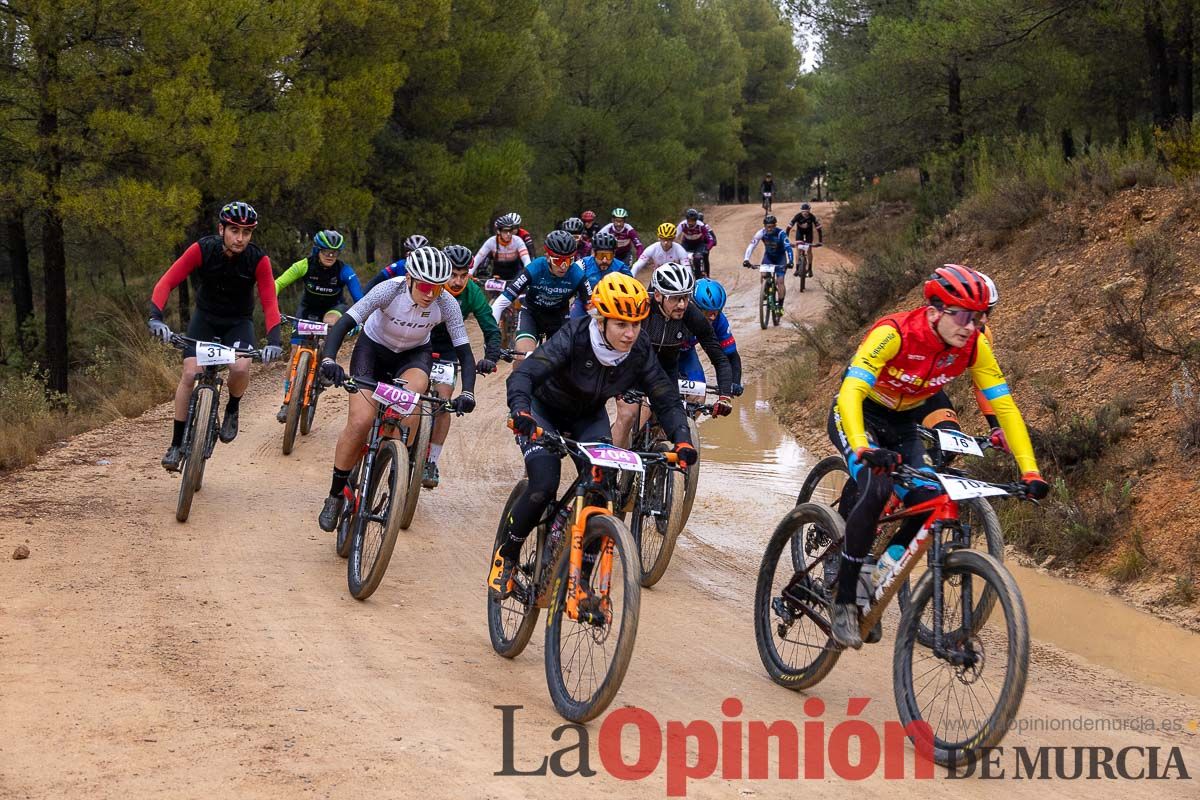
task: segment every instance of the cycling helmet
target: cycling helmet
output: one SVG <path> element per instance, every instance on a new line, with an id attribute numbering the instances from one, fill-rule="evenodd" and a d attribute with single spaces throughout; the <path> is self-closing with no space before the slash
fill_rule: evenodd
<path id="1" fill-rule="evenodd" d="M 519 219 L 513 214 L 504 214 L 497 218 L 495 222 L 495 226 L 497 230 L 504 228 L 511 228 L 516 229 L 519 225 Z"/>
<path id="2" fill-rule="evenodd" d="M 695 278 L 691 268 L 676 262 L 667 262 L 655 270 L 651 283 L 651 288 L 666 296 L 673 296 L 691 294 L 695 286 Z"/>
<path id="3" fill-rule="evenodd" d="M 936 270 L 926 281 L 924 287 L 924 296 L 934 306 L 953 306 L 974 311 L 986 311 L 988 307 L 989 293 L 986 285 L 979 273 L 965 266 L 950 264 L 946 264 Z"/>
<path id="4" fill-rule="evenodd" d="M 688 208 L 685 213 L 685 217 L 689 220 L 694 221 L 698 219 L 700 215 L 698 210 L 694 208 Z"/>
<path id="5" fill-rule="evenodd" d="M 700 211 L 697 216 L 699 221 L 702 222 L 704 221 L 704 214 Z"/>
<path id="6" fill-rule="evenodd" d="M 465 269 L 471 266 L 473 259 L 473 255 L 470 249 L 460 244 L 453 244 L 443 248 L 442 252 L 446 255 L 450 262 L 452 269 Z"/>
<path id="7" fill-rule="evenodd" d="M 801 207 L 801 211 L 802 210 L 806 211 L 811 209 L 810 204 L 806 202 L 807 203 L 802 203 Z"/>
<path id="8" fill-rule="evenodd" d="M 506 216 L 510 219 L 512 227 L 516 228 L 520 227 L 522 222 L 522 218 L 520 214 L 516 212 L 509 212 Z"/>
<path id="9" fill-rule="evenodd" d="M 451 275 L 451 261 L 443 251 L 431 246 L 423 246 L 410 253 L 405 263 L 407 275 L 417 280 L 440 285 L 447 283 Z"/>
<path id="10" fill-rule="evenodd" d="M 609 251 L 615 251 L 617 244 L 616 238 L 613 234 L 606 231 L 598 231 L 592 239 L 593 250 L 598 251 L 602 250 Z"/>
<path id="11" fill-rule="evenodd" d="M 582 234 L 585 228 L 584 221 L 576 217 L 572 217 L 565 220 L 561 225 L 561 229 L 571 234 Z"/>
<path id="12" fill-rule="evenodd" d="M 727 293 L 723 286 L 717 281 L 709 278 L 703 278 L 696 282 L 694 292 L 694 299 L 697 305 L 704 311 L 721 311 L 727 301 Z"/>
<path id="13" fill-rule="evenodd" d="M 551 232 L 546 236 L 545 243 L 545 250 L 548 255 L 565 256 L 571 255 L 575 253 L 578 246 L 571 234 L 564 230 L 556 230 Z"/>
<path id="14" fill-rule="evenodd" d="M 778 219 L 773 215 L 769 214 L 763 217 L 763 223 L 764 227 L 771 224 L 776 224 Z"/>
<path id="15" fill-rule="evenodd" d="M 594 309 L 599 316 L 609 319 L 616 319 L 632 322 L 638 322 L 645 319 L 649 314 L 649 297 L 646 289 L 639 281 L 627 275 L 615 272 L 607 275 L 599 281 L 593 290 L 592 300 Z"/>
<path id="16" fill-rule="evenodd" d="M 587 225 L 589 225 L 595 220 L 596 216 L 595 212 L 590 210 L 586 210 L 581 214 L 581 218 L 583 222 Z"/>
<path id="17" fill-rule="evenodd" d="M 315 235 L 313 240 L 315 245 L 318 249 L 339 251 L 344 247 L 345 239 L 338 231 L 330 229 L 320 231 Z"/>
<path id="18" fill-rule="evenodd" d="M 983 279 L 988 291 L 988 310 L 989 312 L 998 304 L 999 298 L 998 290 L 993 280 L 986 273 L 978 272 L 979 276 Z"/>
<path id="19" fill-rule="evenodd" d="M 629 215 L 626 209 L 619 207 L 612 209 L 611 215 L 613 218 L 617 218 L 622 219 L 628 218 Z"/>
<path id="20" fill-rule="evenodd" d="M 677 232 L 676 225 L 669 222 L 664 222 L 657 227 L 656 232 L 658 239 L 674 239 Z"/>
<path id="21" fill-rule="evenodd" d="M 225 205 L 219 212 L 219 222 L 226 225 L 234 225 L 240 227 L 255 228 L 258 223 L 258 218 L 255 209 L 247 203 L 239 201 L 234 201 Z"/>
<path id="22" fill-rule="evenodd" d="M 428 245 L 428 238 L 419 234 L 413 234 L 406 238 L 403 243 L 404 249 L 410 253 Z"/>

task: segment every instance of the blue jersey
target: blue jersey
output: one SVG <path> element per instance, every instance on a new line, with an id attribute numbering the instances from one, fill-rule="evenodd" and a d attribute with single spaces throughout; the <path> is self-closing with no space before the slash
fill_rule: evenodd
<path id="1" fill-rule="evenodd" d="M 678 366 L 679 376 L 684 379 L 696 381 L 706 381 L 705 374 L 699 358 L 697 348 L 698 338 L 692 335 L 681 344 Z M 736 342 L 728 320 L 723 312 L 719 312 L 717 318 L 712 324 L 715 335 L 724 353 L 728 356 L 734 356 L 737 352 Z M 740 382 L 740 374 L 734 380 Z M 740 366 L 736 371 L 740 373 Z"/>
<path id="2" fill-rule="evenodd" d="M 378 274 L 368 285 L 367 290 L 368 292 L 381 282 L 389 279 L 402 276 L 406 276 L 406 259 L 401 259 L 383 268 Z"/>
<path id="3" fill-rule="evenodd" d="M 602 278 L 611 273 L 618 273 L 632 276 L 630 268 L 625 262 L 619 259 L 614 259 L 606 270 L 602 270 L 596 261 L 594 256 L 587 256 L 579 262 L 583 268 L 589 287 L 593 290 Z"/>
<path id="4" fill-rule="evenodd" d="M 763 243 L 764 252 L 763 263 L 776 265 L 791 264 L 793 260 L 792 248 L 785 229 L 777 228 L 768 233 L 765 228 L 759 230 L 752 239 L 745 253 L 744 260 L 751 261 L 754 249 L 759 242 Z"/>
<path id="5" fill-rule="evenodd" d="M 552 312 L 566 316 L 572 295 L 578 296 L 585 305 L 590 302 L 591 290 L 581 265 L 577 262 L 573 262 L 562 277 L 553 274 L 547 258 L 543 256 L 532 261 L 514 280 L 509 282 L 503 294 L 512 302 L 524 293 L 523 306 L 537 312 Z"/>

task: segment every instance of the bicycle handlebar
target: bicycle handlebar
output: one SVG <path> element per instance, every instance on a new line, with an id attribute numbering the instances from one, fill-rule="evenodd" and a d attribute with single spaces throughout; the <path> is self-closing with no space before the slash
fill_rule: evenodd
<path id="1" fill-rule="evenodd" d="M 256 361 L 261 361 L 262 353 L 261 349 L 251 348 L 230 347 L 217 342 L 195 339 L 178 334 L 172 333 L 170 339 L 170 344 L 180 350 L 185 350 L 190 347 L 202 344 L 218 344 L 233 350 L 239 358 L 250 358 Z"/>
<path id="2" fill-rule="evenodd" d="M 349 377 L 340 386 L 348 392 L 353 394 L 363 390 L 372 391 L 379 385 L 397 385 L 403 388 L 402 383 L 392 384 L 376 381 L 363 377 Z M 452 401 L 435 395 L 412 392 L 418 399 L 429 403 L 433 414 L 452 411 Z M 456 412 L 460 417 L 463 413 Z"/>
<path id="3" fill-rule="evenodd" d="M 552 431 L 537 427 L 530 439 L 566 453 L 580 455 L 584 453 L 581 443 Z M 679 459 L 678 454 L 670 450 L 657 450 L 655 451 L 628 451 L 635 453 L 644 463 L 656 463 L 663 462 L 674 465 L 678 463 Z M 515 429 L 512 419 L 507 420 L 507 427 L 519 436 Z M 663 443 L 663 448 L 668 443 Z"/>
<path id="4" fill-rule="evenodd" d="M 919 481 L 926 484 L 938 482 L 935 475 L 930 472 L 918 469 L 906 464 L 901 464 L 891 473 L 891 477 L 899 484 L 909 489 L 914 488 Z M 993 487 L 1001 489 L 1006 493 L 1018 499 L 1038 504 L 1037 500 L 1029 496 L 1028 488 L 1022 482 L 1002 483 L 995 483 L 971 478 L 971 480 Z M 958 471 L 943 470 L 948 474 Z M 962 474 L 955 477 L 968 477 Z"/>

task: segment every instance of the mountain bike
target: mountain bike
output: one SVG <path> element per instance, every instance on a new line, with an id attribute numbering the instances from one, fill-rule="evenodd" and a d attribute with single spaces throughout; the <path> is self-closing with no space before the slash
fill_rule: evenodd
<path id="1" fill-rule="evenodd" d="M 712 416 L 713 404 L 690 400 L 691 397 L 703 397 L 707 395 L 719 395 L 718 391 L 703 382 L 679 379 L 680 394 L 684 399 L 684 406 L 688 419 L 688 426 L 692 443 L 699 455 L 702 451 L 698 422 L 703 415 Z M 681 531 L 688 522 L 698 488 L 700 469 L 700 458 L 687 468 L 685 495 L 679 525 Z"/>
<path id="2" fill-rule="evenodd" d="M 813 277 L 813 248 L 820 247 L 821 243 L 812 243 L 797 241 L 794 246 L 798 256 L 799 268 L 797 274 L 799 281 L 799 291 L 804 293 L 807 279 Z"/>
<path id="3" fill-rule="evenodd" d="M 761 194 L 762 200 L 761 205 L 765 213 L 770 213 L 772 206 L 772 192 L 762 192 Z"/>
<path id="4" fill-rule="evenodd" d="M 765 330 L 770 323 L 779 326 L 784 306 L 778 300 L 775 271 L 777 265 L 769 264 L 759 264 L 759 270 L 761 278 L 759 302 L 759 314 L 760 328 Z"/>
<path id="5" fill-rule="evenodd" d="M 820 461 L 808 474 L 798 494 L 796 505 L 814 501 L 831 507 L 840 514 L 847 513 L 854 503 L 856 487 L 849 480 L 849 471 L 842 456 L 830 456 Z M 972 547 L 984 550 L 998 562 L 1003 563 L 1005 544 L 1003 532 L 996 511 L 985 499 L 976 498 L 960 502 L 960 515 Z M 921 434 L 928 444 L 927 452 L 934 471 L 945 471 L 956 454 L 980 456 L 993 445 L 988 438 L 970 436 L 960 431 L 940 430 L 921 428 Z M 812 536 L 803 540 L 795 537 L 792 541 L 793 566 L 798 570 L 813 556 L 832 543 L 818 530 L 814 530 Z M 976 620 L 987 620 L 996 599 L 991 592 L 982 592 L 974 614 Z M 906 609 L 910 599 L 910 582 L 906 580 L 901 584 L 898 594 L 899 608 Z M 885 509 L 885 516 L 903 508 L 900 498 L 894 493 Z M 877 559 L 887 544 L 888 537 L 877 537 L 871 556 Z"/>
<path id="6" fill-rule="evenodd" d="M 297 428 L 303 436 L 310 432 L 319 396 L 325 386 L 317 379 L 320 357 L 329 326 L 322 321 L 315 321 L 284 315 L 294 326 L 296 335 L 301 340 L 293 349 L 284 399 L 287 412 L 283 435 L 282 450 L 284 455 L 291 454 L 294 445 Z"/>
<path id="7" fill-rule="evenodd" d="M 355 376 L 341 385 L 350 393 L 368 391 L 377 403 L 375 419 L 361 456 L 352 471 L 345 490 L 346 503 L 337 527 L 335 546 L 339 555 L 348 558 L 348 588 L 354 599 L 365 600 L 378 588 L 391 557 L 400 529 L 407 529 L 415 512 L 425 458 L 428 451 L 431 414 L 449 411 L 450 403 L 434 395 L 420 394 L 404 389 L 401 380 L 390 384 Z M 400 425 L 402 418 L 418 413 L 415 442 L 409 443 L 407 430 Z"/>
<path id="8" fill-rule="evenodd" d="M 189 516 L 194 494 L 201 490 L 207 460 L 211 457 L 218 439 L 218 410 L 223 379 L 219 373 L 237 359 L 248 357 L 261 362 L 261 351 L 253 348 L 236 348 L 223 345 L 219 342 L 205 342 L 173 333 L 169 342 L 178 349 L 187 351 L 191 345 L 195 347 L 197 365 L 203 368 L 197 373 L 190 398 L 184 435 L 181 445 L 183 459 L 181 468 L 182 478 L 177 501 L 176 520 L 185 523 Z"/>
<path id="9" fill-rule="evenodd" d="M 864 564 L 859 583 L 860 632 L 866 643 L 887 606 L 924 555 L 929 569 L 917 581 L 899 622 L 893 656 L 893 688 L 901 721 L 915 745 L 939 764 L 954 763 L 963 753 L 997 745 L 1018 711 L 1027 677 L 1030 646 L 1027 619 L 1020 592 L 1011 574 L 990 555 L 970 549 L 970 534 L 961 518 L 961 503 L 982 497 L 1007 496 L 1030 500 L 1022 483 L 996 484 L 975 480 L 947 467 L 935 474 L 903 465 L 891 474 L 897 483 L 908 488 L 927 486 L 935 478 L 945 492 L 930 500 L 880 517 L 881 526 L 897 524 L 909 517 L 931 515 L 897 563 L 876 581 L 871 563 Z M 777 526 L 765 551 L 758 575 L 755 599 L 755 635 L 760 658 L 773 681 L 792 690 L 814 686 L 832 670 L 843 649 L 830 638 L 830 622 L 844 522 L 831 507 L 814 501 L 796 506 Z M 784 553 L 794 536 L 809 541 L 815 534 L 833 543 L 807 558 L 799 570 Z M 981 593 L 993 592 L 996 612 L 982 619 L 976 614 Z"/>
<path id="10" fill-rule="evenodd" d="M 619 478 L 625 471 L 639 472 L 654 464 L 676 464 L 676 453 L 626 451 L 606 443 L 581 443 L 540 429 L 534 436 L 544 448 L 561 455 L 569 455 L 580 468 L 579 475 L 556 503 L 550 504 L 523 545 L 510 582 L 502 596 L 489 590 L 487 617 L 491 644 L 499 655 L 512 659 L 522 652 L 534 631 L 540 609 L 547 608 L 545 667 L 549 691 L 556 710 L 566 719 L 580 723 L 595 718 L 609 706 L 621 685 L 634 649 L 640 608 L 640 561 L 631 533 L 613 511 L 620 493 Z M 491 553 L 495 553 L 506 530 L 506 520 L 518 498 L 524 493 L 528 480 L 522 479 L 513 489 L 503 510 Z"/>
<path id="11" fill-rule="evenodd" d="M 691 260 L 690 264 L 692 268 L 695 279 L 698 280 L 709 277 L 710 271 L 709 249 L 706 247 L 702 247 L 689 253 Z"/>

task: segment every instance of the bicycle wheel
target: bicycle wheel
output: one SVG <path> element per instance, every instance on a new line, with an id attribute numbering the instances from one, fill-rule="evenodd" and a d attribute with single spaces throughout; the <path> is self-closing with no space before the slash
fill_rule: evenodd
<path id="1" fill-rule="evenodd" d="M 409 473 L 407 477 L 408 485 L 400 517 L 399 525 L 401 529 L 408 529 L 414 517 L 421 491 L 423 474 L 429 450 L 432 424 L 431 411 L 427 402 L 422 401 L 417 412 L 419 416 L 415 429 L 415 440 L 409 450 Z"/>
<path id="2" fill-rule="evenodd" d="M 1021 703 L 1028 672 L 1029 632 L 1023 601 L 1011 573 L 989 556 L 978 551 L 961 549 L 948 553 L 942 572 L 942 648 L 917 647 L 919 629 L 934 626 L 934 575 L 928 571 L 915 586 L 911 603 L 900 619 L 893 659 L 894 692 L 902 725 L 919 722 L 926 724 L 909 729 L 915 745 L 931 749 L 935 762 L 945 765 L 955 762 L 964 753 L 992 747 L 1001 742 Z M 995 593 L 1000 614 L 993 614 L 988 623 L 967 636 L 963 611 L 974 607 L 980 590 Z"/>
<path id="3" fill-rule="evenodd" d="M 812 502 L 832 508 L 835 514 L 846 483 L 850 476 L 844 460 L 841 456 L 830 456 L 823 459 L 812 468 L 806 477 L 797 498 L 797 505 Z M 794 537 L 791 542 L 791 549 L 794 569 L 801 570 L 813 552 L 829 543 L 827 534 L 821 528 L 813 528 L 809 537 Z"/>
<path id="4" fill-rule="evenodd" d="M 698 459 L 695 464 L 688 466 L 686 476 L 686 488 L 679 526 L 681 530 L 685 527 L 690 517 L 698 487 L 700 471 L 700 460 Z M 699 455 L 701 451 L 701 446 L 698 425 L 695 420 L 689 415 L 687 422 L 692 443 Z"/>
<path id="5" fill-rule="evenodd" d="M 772 321 L 774 326 L 778 327 L 780 323 L 782 315 L 782 303 L 772 303 Z"/>
<path id="6" fill-rule="evenodd" d="M 300 429 L 301 434 L 306 436 L 310 433 L 315 416 L 316 409 L 321 390 L 316 384 L 319 382 L 319 376 L 314 376 L 314 379 L 309 383 L 308 401 L 301 416 Z"/>
<path id="7" fill-rule="evenodd" d="M 959 502 L 960 520 L 969 526 L 971 534 L 970 540 L 972 549 L 982 552 L 981 545 L 986 545 L 986 552 L 999 563 L 1004 564 L 1004 536 L 998 517 L 993 507 L 982 497 Z M 996 596 L 988 587 L 977 594 L 977 601 L 972 617 L 976 627 L 982 627 L 995 607 Z M 910 581 L 906 581 L 900 586 L 897 596 L 902 612 L 910 604 Z M 921 645 L 928 647 L 932 645 L 932 630 L 923 625 L 918 635 Z M 913 585 L 918 582 L 925 572 L 917 574 L 915 569 L 910 576 Z"/>
<path id="8" fill-rule="evenodd" d="M 348 584 L 351 595 L 359 600 L 365 600 L 376 590 L 385 572 L 398 536 L 400 511 L 407 487 L 408 457 L 406 450 L 393 440 L 385 440 L 380 445 L 365 495 L 360 501 L 348 562 Z"/>
<path id="9" fill-rule="evenodd" d="M 308 391 L 308 377 L 312 355 L 306 351 L 302 351 L 298 357 L 295 376 L 290 389 L 288 405 L 282 444 L 282 451 L 284 455 L 289 455 L 293 449 L 298 426 L 304 411 L 304 399 Z"/>
<path id="10" fill-rule="evenodd" d="M 763 281 L 760 286 L 759 313 L 760 328 L 764 330 L 768 327 L 771 310 L 771 306 L 773 303 L 773 291 L 769 290 L 767 281 Z"/>
<path id="11" fill-rule="evenodd" d="M 640 607 L 639 562 L 631 535 L 623 523 L 608 514 L 597 514 L 589 518 L 583 538 L 584 553 L 602 551 L 611 548 L 611 570 L 607 596 L 600 589 L 600 560 L 589 571 L 585 560 L 584 583 L 594 597 L 608 598 L 603 623 L 598 625 L 570 618 L 565 612 L 569 558 L 563 558 L 555 573 L 554 595 L 550 607 L 545 646 L 545 664 L 548 687 L 556 710 L 566 719 L 579 724 L 593 719 L 606 709 L 620 688 L 631 657 L 636 637 Z"/>
<path id="12" fill-rule="evenodd" d="M 523 544 L 513 576 L 514 590 L 508 597 L 500 598 L 489 590 L 487 611 L 489 635 L 494 650 L 503 657 L 514 658 L 523 651 L 536 627 L 539 611 L 537 596 L 544 569 L 550 569 L 553 565 L 538 565 L 539 553 L 544 557 L 545 526 L 539 524 Z M 527 479 L 521 479 L 511 492 L 500 517 L 491 555 L 495 553 L 506 530 L 506 520 L 518 498 L 524 493 L 528 483 Z"/>
<path id="13" fill-rule="evenodd" d="M 349 556 L 353 537 L 352 532 L 356 517 L 355 508 L 348 505 L 343 511 L 337 529 L 335 548 L 338 556 L 345 558 Z M 347 485 L 353 488 L 356 493 L 358 489 L 359 477 L 363 462 L 361 458 L 353 468 L 349 477 Z"/>
<path id="14" fill-rule="evenodd" d="M 803 255 L 799 277 L 799 290 L 802 294 L 805 290 L 807 277 L 811 256 L 811 250 L 803 254 Z"/>
<path id="15" fill-rule="evenodd" d="M 839 546 L 845 529 L 841 519 L 828 507 L 815 503 L 805 503 L 794 508 L 781 520 L 767 546 L 758 572 L 754 607 L 756 644 L 761 660 L 773 682 L 790 689 L 804 689 L 819 683 L 836 664 L 841 651 L 831 639 L 831 598 L 835 588 Z M 812 556 L 802 569 L 796 570 L 783 554 L 792 539 L 811 540 L 817 537 L 813 530 L 821 531 L 831 544 Z"/>
<path id="16" fill-rule="evenodd" d="M 634 509 L 639 518 L 634 523 L 638 529 L 637 543 L 640 559 L 640 583 L 643 588 L 648 588 L 656 584 L 663 576 L 670 561 L 682 524 L 682 510 L 686 493 L 686 479 L 679 471 L 669 469 L 663 464 L 652 466 L 645 477 L 646 483 L 645 496 Z"/>
<path id="17" fill-rule="evenodd" d="M 209 386 L 200 386 L 196 391 L 196 400 L 189 426 L 185 447 L 187 454 L 177 500 L 176 517 L 178 522 L 186 522 L 189 516 L 194 494 L 201 483 L 205 461 L 206 442 L 210 431 L 215 391 Z"/>

